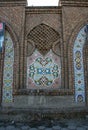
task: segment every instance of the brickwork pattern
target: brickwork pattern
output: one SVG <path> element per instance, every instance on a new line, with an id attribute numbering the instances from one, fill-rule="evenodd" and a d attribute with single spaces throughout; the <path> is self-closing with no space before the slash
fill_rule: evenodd
<path id="1" fill-rule="evenodd" d="M 27 45 L 27 36 L 30 36 L 30 34 L 32 31 L 33 30 L 36 28 L 37 28 L 41 25 L 43 25 L 47 27 L 51 30 L 55 30 L 51 32 L 55 32 L 56 30 L 57 34 L 59 31 L 60 37 L 58 34 L 58 40 L 52 48 L 54 49 L 52 50 L 56 50 L 56 52 L 60 57 L 61 55 L 63 59 L 63 52 L 61 50 L 63 50 L 62 39 L 61 40 L 62 35 L 61 30 L 61 10 L 59 10 L 56 8 L 49 8 L 51 9 L 46 8 L 42 9 L 40 8 L 26 8 L 26 34 L 25 47 L 28 48 Z M 25 85 L 26 83 L 26 78 L 27 64 L 26 66 L 27 62 L 26 55 L 27 51 L 26 48 L 24 53 L 25 55 L 25 65 L 24 69 L 25 79 L 24 77 L 25 81 Z M 64 72 L 62 71 L 64 71 L 63 63 L 61 59 L 62 68 L 63 68 L 61 71 L 62 79 L 63 79 Z M 62 83 L 63 89 L 64 87 L 64 79 Z M 59 55 L 57 52 L 57 47 L 60 51 L 59 52 Z M 31 36 L 29 39 L 29 44 L 31 40 Z M 41 51 L 43 54 L 43 50 L 42 52 L 43 48 Z M 36 37 L 35 34 L 33 37 Z M 33 46 L 34 47 L 32 43 L 31 46 Z M 39 40 L 34 41 L 36 42 Z M 32 39 L 34 40 L 36 38 Z M 35 12 L 36 9 L 36 14 Z M 38 34 L 37 36 L 39 37 Z M 59 18 L 59 22 L 58 20 Z M 32 24 L 29 24 L 30 23 Z M 38 31 L 39 33 L 39 30 Z M 46 46 L 47 48 L 47 45 Z"/>
<path id="2" fill-rule="evenodd" d="M 25 7 L 21 4 L 17 3 L 19 4 L 15 4 L 15 1 L 13 4 L 9 3 L 9 5 L 7 1 L 6 0 L 7 4 L 3 3 L 4 4 L 0 3 L 0 20 L 1 22 L 5 22 L 5 29 L 8 30 L 8 31 L 11 35 L 14 47 L 15 56 L 14 59 L 15 62 L 14 67 L 14 75 L 13 73 L 14 77 L 13 81 L 14 86 L 13 88 L 15 92 L 15 89 L 20 88 L 21 85 L 20 85 L 23 80 L 22 78 L 23 74 L 22 70 L 23 70 L 23 68 L 22 65 L 24 64 L 21 64 L 23 61 L 23 48 L 22 46 L 24 45 L 22 45 L 24 37 L 24 29 L 25 23 L 24 25 L 25 17 Z M 2 89 L 3 72 L 4 56 L 4 49 L 2 54 L 0 54 L 2 58 L 1 57 L 0 64 L 1 64 L 0 71 L 0 80 L 1 82 L 0 89 Z M 20 71 L 19 69 L 19 65 L 21 69 L 22 68 Z M 20 78 L 22 80 L 19 80 L 19 76 Z M 0 99 L 1 101 L 1 97 L 0 95 Z M 1 90 L 0 93 L 1 95 Z M 21 73 L 22 71 L 22 75 Z"/>
<path id="3" fill-rule="evenodd" d="M 49 8 L 41 7 L 24 7 L 24 3 L 22 6 L 22 4 L 13 2 L 13 4 L 10 3 L 6 5 L 7 4 L 0 4 L 0 21 L 4 21 L 6 24 L 6 29 L 8 29 L 11 34 L 14 45 L 15 59 L 14 58 L 15 63 L 14 72 L 14 93 L 18 91 L 18 89 L 24 89 L 25 92 L 26 86 L 26 82 L 27 74 L 26 76 L 27 68 L 27 37 L 31 30 L 35 27 L 43 23 L 49 26 L 55 30 L 60 34 L 61 56 L 61 65 L 62 69 L 61 71 L 62 75 L 61 79 L 63 91 L 67 93 L 68 95 L 70 91 L 73 95 L 74 93 L 74 75 L 73 56 L 73 50 L 74 42 L 76 38 L 78 33 L 79 33 L 80 29 L 86 25 L 88 21 L 88 2 L 86 1 L 83 2 L 79 0 L 75 1 L 75 0 L 70 4 L 69 1 L 66 3 L 67 0 L 62 0 L 60 1 L 63 6 L 59 7 L 47 7 Z M 86 69 L 84 70 L 86 71 L 87 67 L 86 58 L 87 51 L 85 48 L 85 52 L 83 58 L 85 66 Z M 3 71 L 3 67 L 1 67 L 0 70 L 0 75 L 2 75 Z M 0 64 L 3 65 L 3 60 L 0 60 Z M 2 76 L 0 76 L 0 81 L 2 81 Z M 88 88 L 86 88 L 86 93 L 88 93 Z M 88 83 L 87 78 L 85 78 L 87 84 Z M 87 76 L 86 72 L 85 73 L 85 77 Z M 3 57 L 3 56 L 4 52 L 2 55 L 2 59 Z M 66 4 L 63 3 L 65 2 Z"/>
<path id="4" fill-rule="evenodd" d="M 74 80 L 73 65 L 73 54 L 72 54 L 74 42 L 77 36 L 77 35 L 82 27 L 85 26 L 86 22 L 87 24 L 87 8 L 85 7 L 86 8 L 78 7 L 63 7 L 63 11 L 62 9 L 63 15 L 63 38 L 65 51 L 64 51 L 67 56 L 68 61 L 67 62 L 65 68 L 67 68 L 67 73 L 65 70 L 66 74 L 64 75 L 68 75 L 68 74 L 67 74 L 69 70 L 69 73 L 68 79 L 69 79 L 67 84 L 69 87 L 70 89 L 72 86 L 73 91 L 74 89 Z"/>

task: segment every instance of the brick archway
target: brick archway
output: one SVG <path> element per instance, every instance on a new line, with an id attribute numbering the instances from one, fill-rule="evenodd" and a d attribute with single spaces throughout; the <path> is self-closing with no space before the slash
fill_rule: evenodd
<path id="1" fill-rule="evenodd" d="M 3 91 L 4 86 L 3 88 L 5 81 L 4 83 L 5 79 L 3 82 L 3 78 L 5 75 L 5 71 L 4 71 L 6 67 L 5 66 L 6 62 L 5 64 L 5 56 L 6 58 L 5 54 L 8 55 L 10 55 L 5 53 L 6 50 L 5 45 L 5 44 L 4 45 L 3 51 L 0 55 L 0 103 L 1 105 L 2 101 L 4 101 L 3 97 L 2 99 Z M 9 23 L 8 25 L 8 22 L 4 20 L 3 19 L 3 21 L 1 19 L 0 22 L 1 22 L 5 21 L 4 22 L 5 24 L 5 32 L 7 32 L 10 37 L 11 40 L 13 45 L 14 51 L 15 54 L 17 54 L 17 52 L 20 52 L 16 50 L 20 49 L 19 48 L 19 44 L 17 44 L 18 42 L 17 37 L 12 27 L 12 25 L 11 27 Z M 18 58 L 19 55 L 14 55 L 14 59 L 13 57 L 14 61 L 13 66 L 13 85 L 11 86 L 13 86 L 12 90 L 13 88 L 12 94 L 13 96 L 13 93 L 16 88 L 17 85 L 18 87 L 17 83 L 18 77 L 17 71 L 19 70 L 19 67 L 16 68 L 15 66 L 17 66 L 19 61 L 19 56 Z M 8 52 L 9 54 L 10 49 L 9 48 Z M 4 97 L 6 96 L 5 94 Z"/>
<path id="2" fill-rule="evenodd" d="M 48 60 L 52 60 L 51 66 L 53 66 L 56 59 L 58 59 L 58 61 L 56 61 L 56 62 L 60 68 L 61 74 L 62 72 L 61 68 L 61 64 L 62 50 L 61 52 L 62 46 L 60 40 L 60 36 L 57 31 L 56 31 L 51 27 L 43 23 L 40 24 L 32 29 L 27 36 L 27 58 L 28 56 L 27 63 L 27 69 L 29 64 L 28 62 L 29 60 L 29 63 L 32 58 L 32 56 L 34 57 L 34 55 L 39 55 L 40 58 L 41 56 L 41 62 L 43 62 L 39 64 L 45 63 L 48 57 Z M 47 76 L 43 75 L 42 75 L 43 77 L 38 80 L 41 81 L 41 83 L 44 79 L 48 81 L 45 83 L 44 81 L 44 85 L 48 86 L 50 86 L 45 84 L 50 83 L 49 82 L 49 78 L 50 77 L 46 78 Z M 57 83 L 58 81 L 57 85 L 58 83 L 60 84 L 55 86 L 59 86 L 58 89 L 58 91 L 61 87 L 61 77 L 62 73 L 60 76 L 60 82 L 58 79 Z M 36 61 L 38 64 L 38 56 L 37 59 L 35 57 L 35 62 L 33 62 L 33 65 L 36 66 Z M 47 69 L 48 72 L 49 70 L 49 73 L 47 72 L 47 75 L 52 72 L 51 71 L 51 68 L 48 68 Z M 45 86 L 41 87 L 39 86 L 40 89 L 48 88 L 49 89 L 48 87 L 43 87 Z M 28 79 L 30 78 L 27 78 L 27 86 L 31 86 L 29 85 L 28 84 Z M 43 71 L 46 69 L 46 64 L 43 69 Z M 53 78 L 50 82 L 52 82 L 51 84 L 53 83 L 53 79 L 54 80 Z M 49 67 L 48 64 L 50 63 L 47 63 L 47 66 Z M 52 86 L 51 88 L 55 87 L 52 85 L 51 85 Z M 51 75 L 51 77 L 53 77 L 52 74 Z M 31 83 L 31 79 L 29 82 Z M 36 79 L 35 82 L 37 82 Z M 37 76 L 37 71 L 36 74 Z M 53 57 L 54 59 L 52 59 Z M 57 58 L 54 58 L 55 57 Z M 32 90 L 32 87 L 31 88 Z M 37 87 L 36 88 L 37 90 Z M 57 87 L 56 88 L 57 90 Z"/>
<path id="3" fill-rule="evenodd" d="M 85 83 L 86 77 L 85 79 L 85 74 L 84 72 L 86 71 L 85 66 L 84 58 L 85 56 L 83 52 L 83 48 L 84 50 L 86 36 L 85 37 L 84 42 L 82 41 L 81 51 L 80 51 L 76 49 L 75 50 L 75 45 L 78 45 L 76 44 L 81 42 L 81 38 L 78 37 L 81 37 L 81 34 L 85 35 L 85 34 L 82 33 L 84 30 L 87 24 L 87 22 L 83 22 L 75 28 L 74 31 L 71 36 L 69 43 L 68 50 L 68 54 L 71 54 L 67 57 L 69 57 L 69 62 L 68 66 L 69 70 L 69 86 L 73 85 L 72 86 L 72 87 L 75 97 L 76 102 L 78 101 L 77 97 L 78 98 L 82 101 L 85 102 L 85 95 L 86 97 L 85 92 L 86 91 L 85 88 L 86 88 Z M 82 66 L 83 70 L 82 68 L 83 76 L 83 81 L 82 83 L 80 79 L 78 80 L 78 77 L 76 80 L 77 75 L 76 77 L 76 73 L 75 75 L 76 71 L 75 68 L 76 62 L 73 61 L 76 60 L 76 56 L 75 55 L 77 51 L 77 55 L 79 53 L 81 53 L 82 61 L 83 62 L 80 62 Z M 81 90 L 79 86 L 79 89 L 80 93 L 79 91 L 77 95 L 75 88 L 76 90 L 76 81 L 80 82 L 77 84 L 81 84 L 79 85 L 83 84 L 84 88 L 83 93 L 81 93 Z M 76 40 L 80 39 L 79 40 L 79 41 Z M 84 97 L 84 99 L 81 98 Z"/>

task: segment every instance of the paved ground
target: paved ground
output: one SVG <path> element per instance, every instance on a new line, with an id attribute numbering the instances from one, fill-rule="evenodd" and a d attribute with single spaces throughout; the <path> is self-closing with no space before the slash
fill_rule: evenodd
<path id="1" fill-rule="evenodd" d="M 39 121 L 35 121 L 28 123 L 20 123 L 16 122 L 16 124 L 14 121 L 8 122 L 4 122 L 0 121 L 0 130 L 88 130 L 88 118 L 84 119 L 80 119 L 82 118 L 78 119 L 66 119 L 56 120 L 55 122 L 55 120 Z"/>

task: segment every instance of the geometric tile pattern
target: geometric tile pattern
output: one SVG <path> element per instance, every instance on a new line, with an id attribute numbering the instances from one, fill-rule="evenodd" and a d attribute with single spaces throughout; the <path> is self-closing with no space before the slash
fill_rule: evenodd
<path id="1" fill-rule="evenodd" d="M 85 102 L 85 87 L 84 76 L 84 72 L 83 57 L 83 48 L 85 43 L 86 37 L 86 31 L 85 33 L 86 26 L 84 26 L 80 31 L 75 41 L 73 51 L 73 55 L 74 59 L 73 57 L 74 61 L 74 71 L 75 85 L 75 101 L 78 102 Z"/>
<path id="2" fill-rule="evenodd" d="M 32 56 L 28 58 L 27 72 L 27 76 L 28 80 L 29 81 L 27 86 L 29 86 L 35 84 L 33 85 L 37 87 L 35 88 L 45 88 L 45 87 L 47 88 L 53 86 L 51 87 L 59 86 L 57 87 L 61 86 L 61 69 L 60 58 L 57 56 L 51 51 L 45 56 L 43 56 L 37 51 L 36 50 Z"/>
<path id="3" fill-rule="evenodd" d="M 13 98 L 12 94 L 13 88 L 13 71 L 14 57 L 14 52 L 13 43 L 10 35 L 6 30 L 5 33 L 5 43 L 4 41 L 5 49 L 4 61 L 4 65 L 3 80 L 3 91 L 2 102 L 5 103 L 9 103 L 13 102 Z"/>
<path id="4" fill-rule="evenodd" d="M 42 24 L 37 25 L 36 27 L 31 30 L 27 38 L 28 38 L 29 42 L 30 40 L 34 42 L 36 47 L 38 50 L 42 55 L 46 55 L 50 50 L 52 47 L 53 43 L 60 39 L 59 34 L 58 35 L 57 31 L 54 30 L 54 29 L 47 25 L 42 23 Z"/>
<path id="5" fill-rule="evenodd" d="M 53 60 L 48 57 L 44 59 L 43 60 L 40 56 L 39 59 L 38 57 L 30 67 L 29 65 L 29 77 L 31 77 L 34 81 L 36 85 L 50 86 L 53 82 L 53 79 L 56 79 L 58 77 L 59 69 L 57 64 L 55 64 Z"/>

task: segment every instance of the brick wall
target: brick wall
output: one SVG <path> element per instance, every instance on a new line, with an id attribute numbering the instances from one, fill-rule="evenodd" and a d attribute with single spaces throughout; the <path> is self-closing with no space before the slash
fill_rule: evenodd
<path id="1" fill-rule="evenodd" d="M 72 88 L 74 93 L 74 77 L 73 62 L 73 50 L 74 42 L 76 38 L 78 33 L 79 33 L 80 29 L 87 24 L 87 14 L 88 8 L 86 7 L 71 7 L 65 6 L 67 7 L 63 7 L 62 10 L 63 13 L 62 14 L 63 18 L 62 16 L 63 22 L 63 33 L 64 49 L 65 49 L 64 52 L 67 57 L 67 59 L 65 63 L 65 77 L 68 78 L 64 80 L 67 81 L 68 81 L 67 84 L 71 90 Z M 66 86 L 66 81 L 65 84 Z"/>
<path id="2" fill-rule="evenodd" d="M 47 25 L 54 29 L 60 36 L 61 51 L 61 55 L 62 61 L 61 59 L 62 64 L 61 62 L 62 66 L 62 88 L 66 87 L 64 85 L 64 71 L 63 56 L 63 50 L 62 35 L 62 14 L 61 7 L 57 8 L 59 7 L 27 7 L 26 10 L 26 22 L 25 37 L 25 50 L 24 55 L 25 53 L 25 63 L 24 72 L 25 72 L 24 74 L 25 78 L 24 76 L 25 83 L 26 85 L 26 79 L 27 73 L 26 75 L 27 67 L 27 60 L 26 56 L 27 52 L 26 47 L 27 49 L 27 36 L 33 28 L 34 28 L 42 23 Z"/>
<path id="3" fill-rule="evenodd" d="M 0 22 L 5 22 L 6 28 L 9 32 L 11 35 L 13 41 L 15 53 L 15 56 L 14 61 L 15 59 L 14 68 L 14 89 L 20 88 L 21 85 L 22 87 L 23 82 L 22 84 L 23 79 L 22 79 L 23 74 L 22 69 L 23 71 L 23 51 L 24 35 L 24 29 L 25 23 L 24 25 L 25 19 L 25 8 L 26 2 L 27 1 L 23 0 L 19 2 L 20 1 L 15 1 L 9 0 L 7 1 L 3 0 L 5 1 L 0 1 Z M 2 81 L 3 71 L 3 67 L 1 67 L 0 72 L 0 81 L 1 81 Z M 3 60 L 0 60 L 0 64 L 3 66 L 4 61 L 3 63 L 4 57 Z M 3 58 L 4 56 L 4 52 L 0 55 L 2 55 Z M 0 89 L 2 86 L 2 84 L 1 84 L 0 85 Z M 1 95 L 1 90 L 0 93 Z M 1 101 L 1 97 L 0 99 Z M 3 82 L 1 82 L 0 83 L 1 83 Z"/>
<path id="4" fill-rule="evenodd" d="M 74 93 L 74 80 L 73 61 L 73 54 L 72 54 L 74 42 L 78 33 L 83 26 L 88 23 L 88 2 L 86 1 L 74 0 L 68 1 L 70 0 L 60 0 L 61 7 L 25 7 L 26 5 L 26 0 L 20 0 L 19 2 L 17 1 L 8 0 L 8 2 L 6 1 L 1 1 L 0 4 L 0 21 L 4 21 L 6 24 L 6 28 L 10 33 L 12 37 L 14 43 L 15 55 L 14 74 L 14 93 L 18 91 L 18 89 L 26 89 L 26 84 L 27 58 L 26 60 L 27 54 L 27 36 L 33 28 L 42 23 L 43 23 L 51 27 L 60 34 L 61 53 L 62 73 L 62 86 L 63 92 L 62 90 L 62 95 L 66 94 L 68 95 L 69 93 L 72 94 Z M 84 64 L 88 64 L 86 62 L 86 58 L 85 58 L 87 53 L 85 53 L 84 56 Z M 2 81 L 2 69 L 1 67 L 0 76 L 0 81 Z M 0 65 L 3 64 L 3 60 L 0 60 Z M 87 85 L 88 83 L 87 78 L 85 78 Z M 87 76 L 86 74 L 85 77 Z"/>

